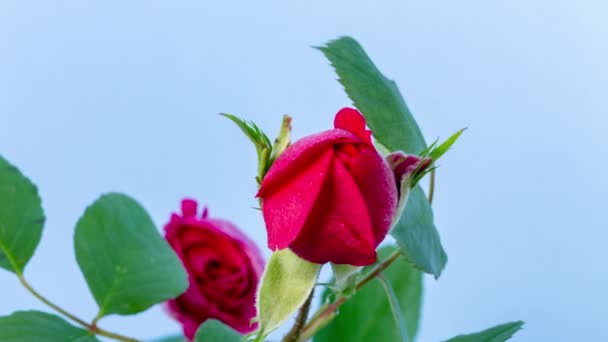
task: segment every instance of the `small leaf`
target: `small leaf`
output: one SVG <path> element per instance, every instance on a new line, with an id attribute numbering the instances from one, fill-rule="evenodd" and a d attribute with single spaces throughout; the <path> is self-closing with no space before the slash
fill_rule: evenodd
<path id="1" fill-rule="evenodd" d="M 21 275 L 27 262 L 31 259 L 40 240 L 45 219 L 39 195 L 36 186 L 17 169 L 1 156 L 0 158 L 0 267 Z"/>
<path id="2" fill-rule="evenodd" d="M 350 37 L 342 37 L 328 43 L 322 47 L 318 47 L 330 61 L 339 77 L 340 82 L 348 95 L 364 116 L 376 139 L 382 144 L 392 151 L 402 151 L 412 154 L 417 154 L 425 149 L 426 144 L 422 134 L 417 124 L 399 91 L 395 82 L 385 77 L 377 68 L 358 42 Z"/>
<path id="3" fill-rule="evenodd" d="M 195 336 L 194 342 L 240 342 L 242 336 L 234 330 L 219 321 L 212 319 L 208 319 L 205 323 L 200 326 Z"/>
<path id="4" fill-rule="evenodd" d="M 0 317 L 0 341 L 5 342 L 100 342 L 91 332 L 86 330 L 72 326 L 60 317 L 47 313 L 36 311 L 20 311 L 14 313 L 9 316 Z"/>
<path id="5" fill-rule="evenodd" d="M 229 119 L 237 125 L 254 144 L 257 150 L 265 148 L 272 149 L 272 145 L 269 138 L 267 136 L 255 123 L 245 121 L 233 115 L 225 113 L 219 114 Z"/>
<path id="6" fill-rule="evenodd" d="M 417 268 L 427 273 L 433 274 L 438 279 L 447 262 L 447 256 L 442 246 L 438 232 L 435 226 L 432 209 L 423 191 L 420 186 L 416 186 L 410 190 L 405 208 L 390 233 L 396 240 L 401 249 L 403 255 Z"/>
<path id="7" fill-rule="evenodd" d="M 147 212 L 133 199 L 123 194 L 111 193 L 102 196 L 86 209 L 85 213 L 78 221 L 75 234 L 75 244 L 76 258 L 99 308 L 98 318 L 114 313 L 123 315 L 134 314 L 145 310 L 151 306 L 177 296 L 185 291 L 188 285 L 187 275 L 180 261 L 166 242 L 160 235 Z"/>
<path id="8" fill-rule="evenodd" d="M 276 156 L 277 151 L 273 151 L 273 147 L 271 142 L 267 135 L 254 123 L 245 121 L 231 114 L 222 113 L 221 115 L 229 119 L 237 125 L 254 144 L 258 157 L 258 174 L 256 177 L 258 184 L 260 184 L 271 163 L 271 156 Z M 291 119 L 286 115 L 283 122 L 287 124 L 287 128 L 290 128 L 289 123 Z M 277 148 L 282 148 L 283 141 L 277 141 Z M 287 138 L 289 138 L 289 131 L 287 131 Z M 283 125 L 280 132 L 283 133 Z"/>
<path id="9" fill-rule="evenodd" d="M 522 328 L 524 322 L 520 321 L 513 322 L 507 323 L 476 333 L 456 336 L 446 341 L 447 342 L 503 342 L 509 340 L 516 332 Z"/>
<path id="10" fill-rule="evenodd" d="M 364 286 L 349 299 L 340 306 L 339 313 L 331 322 L 314 336 L 314 342 L 331 342 L 338 341 L 361 342 L 375 341 L 390 342 L 401 342 L 403 339 L 395 322 L 390 303 L 380 280 L 374 279 Z M 417 331 L 420 314 L 422 297 L 422 273 L 411 266 L 404 258 L 400 257 L 388 268 L 381 273 L 392 288 L 400 308 L 401 314 L 404 320 L 409 339 L 414 341 Z M 397 249 L 393 246 L 378 249 L 378 260 L 384 260 Z M 334 294 L 328 287 L 323 294 L 323 303 L 327 302 Z"/>
<path id="11" fill-rule="evenodd" d="M 420 151 L 419 156 L 424 157 L 428 156 L 433 149 L 435 149 L 435 148 L 438 143 L 438 139 L 435 140 L 435 141 L 421 152 Z"/>
<path id="12" fill-rule="evenodd" d="M 257 307 L 259 327 L 257 340 L 263 340 L 266 335 L 278 327 L 284 322 L 305 302 L 315 285 L 321 265 L 309 262 L 299 257 L 288 248 L 273 253 L 266 266 L 258 289 L 257 302 Z"/>
<path id="13" fill-rule="evenodd" d="M 447 152 L 458 139 L 462 133 L 467 129 L 463 128 L 455 133 L 440 145 L 429 152 L 429 156 L 436 162 L 441 156 Z"/>

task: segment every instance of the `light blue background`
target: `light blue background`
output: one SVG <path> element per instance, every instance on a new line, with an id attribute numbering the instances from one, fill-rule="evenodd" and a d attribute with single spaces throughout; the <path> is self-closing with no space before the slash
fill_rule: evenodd
<path id="1" fill-rule="evenodd" d="M 231 219 L 264 247 L 266 234 L 254 200 L 255 153 L 249 142 L 218 112 L 229 112 L 254 121 L 275 136 L 282 113 L 292 114 L 295 138 L 331 127 L 334 112 L 350 103 L 323 56 L 309 47 L 345 34 L 357 37 L 384 73 L 396 80 L 428 140 L 446 137 L 464 125 L 470 128 L 455 147 L 440 163 L 435 204 L 436 220 L 450 260 L 439 282 L 427 277 L 420 341 L 437 341 L 462 332 L 475 331 L 510 320 L 523 319 L 527 324 L 515 341 L 608 341 L 607 211 L 607 155 L 608 26 L 606 1 L 511 0 L 507 1 L 359 1 L 251 2 L 157 1 L 0 1 L 0 152 L 38 184 L 48 219 L 41 245 L 25 273 L 36 288 L 56 302 L 86 318 L 93 318 L 96 308 L 75 263 L 72 242 L 73 226 L 85 207 L 102 192 L 123 191 L 140 200 L 161 228 L 183 196 L 192 196 L 209 205 L 211 215 Z M 144 339 L 180 330 L 158 307 L 136 317 L 103 319 L 102 326 Z M 9 272 L 0 272 L 0 315 L 27 308 L 46 309 L 25 292 Z"/>

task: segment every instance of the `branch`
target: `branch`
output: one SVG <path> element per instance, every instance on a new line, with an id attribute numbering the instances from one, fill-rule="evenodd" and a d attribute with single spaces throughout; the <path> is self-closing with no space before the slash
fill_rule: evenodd
<path id="1" fill-rule="evenodd" d="M 96 321 L 92 324 L 90 324 L 70 313 L 65 310 L 52 302 L 43 296 L 35 290 L 33 288 L 26 280 L 22 275 L 18 275 L 19 280 L 24 287 L 34 296 L 42 302 L 64 316 L 84 327 L 89 331 L 99 335 L 111 338 L 119 341 L 128 342 L 140 342 L 139 340 L 121 335 L 119 334 L 107 331 L 96 326 Z"/>
<path id="2" fill-rule="evenodd" d="M 312 300 L 314 293 L 314 286 L 309 296 L 305 302 L 301 307 L 296 318 L 295 322 L 293 326 L 285 337 L 283 338 L 282 342 L 296 342 L 300 336 L 307 319 L 310 309 Z"/>
<path id="3" fill-rule="evenodd" d="M 319 330 L 331 321 L 335 317 L 337 309 L 348 299 L 348 297 L 342 296 L 333 303 L 321 309 L 318 313 L 314 315 L 312 319 L 302 328 L 300 337 L 295 341 L 302 342 L 307 340 L 311 337 Z M 355 285 L 355 289 L 358 290 L 377 276 L 394 262 L 400 256 L 400 252 L 397 250 L 381 263 L 379 264 L 369 273 Z"/>

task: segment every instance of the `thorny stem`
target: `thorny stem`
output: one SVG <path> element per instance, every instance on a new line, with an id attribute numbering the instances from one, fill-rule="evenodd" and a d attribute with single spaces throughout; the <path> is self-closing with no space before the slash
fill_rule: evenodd
<path id="1" fill-rule="evenodd" d="M 31 294 L 51 308 L 66 317 L 84 327 L 89 331 L 96 334 L 114 339 L 119 341 L 128 342 L 140 342 L 139 340 L 121 335 L 119 334 L 107 331 L 96 326 L 96 322 L 90 324 L 70 313 L 63 309 L 46 298 L 36 291 L 27 281 L 22 275 L 18 275 L 18 278 L 21 283 Z"/>
<path id="2" fill-rule="evenodd" d="M 399 250 L 393 252 L 389 257 L 379 264 L 369 273 L 362 279 L 357 283 L 355 289 L 358 290 L 370 281 L 379 275 L 383 271 L 391 265 L 401 254 Z"/>
<path id="3" fill-rule="evenodd" d="M 320 329 L 332 320 L 335 317 L 337 309 L 350 297 L 342 296 L 333 303 L 325 307 L 322 307 L 320 312 L 314 315 L 312 319 L 301 329 L 300 338 L 294 341 L 302 342 L 307 340 L 315 334 Z M 355 289 L 358 290 L 377 276 L 394 262 L 400 256 L 400 252 L 397 250 L 390 255 L 389 257 L 379 264 L 369 273 L 355 285 Z"/>
<path id="4" fill-rule="evenodd" d="M 321 308 L 301 330 L 300 338 L 295 341 L 300 342 L 304 342 L 316 334 L 316 332 L 330 322 L 336 315 L 337 309 L 350 297 L 340 296 L 333 304 L 322 306 Z M 379 264 L 361 280 L 356 284 L 355 289 L 358 290 L 378 276 L 396 260 L 401 254 L 398 249 L 387 258 Z M 435 185 L 435 170 L 431 170 L 428 199 L 429 203 L 432 203 Z"/>
<path id="5" fill-rule="evenodd" d="M 301 306 L 293 326 L 288 333 L 282 340 L 284 342 L 294 342 L 298 341 L 298 339 L 306 322 L 311 305 L 312 300 L 314 293 L 314 286 L 312 291 L 303 305 Z"/>

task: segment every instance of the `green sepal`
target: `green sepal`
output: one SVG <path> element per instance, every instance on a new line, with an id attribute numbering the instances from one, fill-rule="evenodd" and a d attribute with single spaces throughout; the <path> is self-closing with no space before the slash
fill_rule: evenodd
<path id="1" fill-rule="evenodd" d="M 259 185 L 263 177 L 270 165 L 269 161 L 273 150 L 273 147 L 271 142 L 267 135 L 253 122 L 243 120 L 233 115 L 225 113 L 219 114 L 229 119 L 236 124 L 255 146 L 258 157 L 258 175 L 255 177 Z"/>
<path id="2" fill-rule="evenodd" d="M 270 140 L 266 134 L 254 123 L 250 121 L 246 121 L 239 118 L 233 115 L 225 113 L 221 113 L 221 115 L 229 119 L 235 123 L 255 145 L 256 149 L 261 149 L 266 148 L 272 151 L 272 145 Z"/>
<path id="3" fill-rule="evenodd" d="M 435 162 L 448 151 L 454 144 L 462 134 L 467 128 L 466 127 L 459 130 L 444 141 L 441 145 L 437 146 L 438 142 L 438 139 L 433 142 L 430 146 L 420 153 L 420 156 L 425 157 L 431 157 Z"/>
<path id="4" fill-rule="evenodd" d="M 307 299 L 315 285 L 321 265 L 304 260 L 287 248 L 273 253 L 267 264 L 258 287 L 257 300 L 256 304 L 259 326 L 255 341 L 262 341 L 267 335 L 278 327 L 290 317 Z"/>
<path id="5" fill-rule="evenodd" d="M 358 279 L 360 278 L 363 267 L 361 266 L 356 266 L 345 264 L 339 264 L 331 263 L 333 273 L 335 280 L 335 284 L 337 288 L 343 291 L 349 290 L 354 287 Z"/>
<path id="6" fill-rule="evenodd" d="M 284 115 L 282 121 L 281 126 L 278 137 L 275 140 L 274 146 L 273 146 L 269 164 L 267 165 L 268 169 L 272 164 L 278 157 L 282 153 L 284 152 L 286 148 L 290 145 L 291 141 L 291 122 L 292 118 L 288 115 Z"/>

